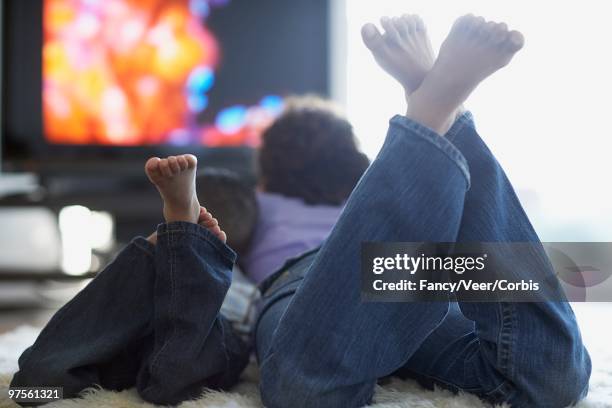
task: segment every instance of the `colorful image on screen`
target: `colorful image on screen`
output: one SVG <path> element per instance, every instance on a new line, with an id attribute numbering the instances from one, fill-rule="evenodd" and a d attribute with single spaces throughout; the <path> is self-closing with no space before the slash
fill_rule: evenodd
<path id="1" fill-rule="evenodd" d="M 159 144 L 220 146 L 257 145 L 262 131 L 282 109 L 282 99 L 274 95 L 263 95 L 258 104 L 252 106 L 234 105 L 218 110 L 212 123 L 202 123 L 200 119 L 209 104 L 208 93 L 215 84 L 215 75 L 222 54 L 218 39 L 206 26 L 206 19 L 213 8 L 225 6 L 230 0 L 44 0 L 43 75 L 43 116 L 45 137 L 48 143 L 130 146 Z"/>

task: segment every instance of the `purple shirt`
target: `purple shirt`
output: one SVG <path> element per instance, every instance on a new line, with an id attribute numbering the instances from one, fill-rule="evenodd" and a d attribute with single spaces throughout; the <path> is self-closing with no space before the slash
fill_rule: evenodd
<path id="1" fill-rule="evenodd" d="M 336 222 L 343 208 L 342 206 L 315 205 L 307 205 L 299 198 L 290 198 L 277 194 L 258 192 L 259 219 L 250 249 L 244 257 L 242 263 L 246 273 L 254 282 L 259 283 L 282 266 L 287 259 L 317 247 L 326 239 Z"/>

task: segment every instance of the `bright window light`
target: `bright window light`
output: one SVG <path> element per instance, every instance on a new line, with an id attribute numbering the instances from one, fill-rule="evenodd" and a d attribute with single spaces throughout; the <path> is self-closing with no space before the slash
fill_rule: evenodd
<path id="1" fill-rule="evenodd" d="M 62 268 L 66 274 L 77 275 L 83 274 L 89 271 L 91 264 L 91 245 L 87 231 L 87 225 L 91 215 L 90 210 L 82 206 L 69 206 L 62 209 L 59 214 L 59 225 L 62 241 Z"/>
<path id="2" fill-rule="evenodd" d="M 63 208 L 59 214 L 59 226 L 62 243 L 62 268 L 65 273 L 73 275 L 84 274 L 92 269 L 92 249 L 107 251 L 112 248 L 114 241 L 114 222 L 110 213 L 90 211 L 87 207 L 76 205 Z"/>
<path id="3" fill-rule="evenodd" d="M 109 212 L 91 211 L 90 220 L 90 237 L 92 249 L 103 251 L 107 251 L 111 249 L 114 244 L 114 220 Z"/>
<path id="4" fill-rule="evenodd" d="M 379 24 L 379 17 L 408 13 L 421 15 L 427 25 L 436 51 L 448 32 L 455 17 L 472 12 L 491 20 L 504 21 L 525 35 L 526 45 L 509 65 L 485 81 L 471 97 L 466 106 L 474 114 L 479 131 L 504 167 L 543 240 L 612 240 L 612 192 L 609 179 L 612 172 L 610 118 L 612 55 L 609 51 L 612 28 L 608 21 L 612 11 L 610 3 L 591 0 L 579 3 L 554 1 L 522 2 L 494 2 L 487 0 L 463 0 L 459 2 L 444 0 L 414 0 L 407 2 L 392 0 L 344 1 L 346 8 L 346 75 L 335 77 L 347 82 L 333 86 L 346 92 L 339 98 L 346 101 L 347 114 L 354 125 L 363 149 L 373 157 L 382 144 L 391 115 L 406 112 L 401 88 L 379 69 L 360 39 L 360 26 L 369 21 Z"/>

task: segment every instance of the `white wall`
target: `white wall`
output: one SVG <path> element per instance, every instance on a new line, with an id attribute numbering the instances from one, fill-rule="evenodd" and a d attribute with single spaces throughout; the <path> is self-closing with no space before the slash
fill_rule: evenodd
<path id="1" fill-rule="evenodd" d="M 371 157 L 378 151 L 385 134 L 388 120 L 393 114 L 405 112 L 405 103 L 399 87 L 378 68 L 360 39 L 360 26 L 367 21 L 378 22 L 381 16 L 408 13 L 420 14 L 428 26 L 436 50 L 456 17 L 469 12 L 494 20 L 507 22 L 510 27 L 522 31 L 526 38 L 526 45 L 509 66 L 497 73 L 478 88 L 465 106 L 475 114 L 478 129 L 506 170 L 543 240 L 612 240 L 612 132 L 609 127 L 612 89 L 612 26 L 609 22 L 612 11 L 611 3 L 593 0 L 578 2 L 544 0 L 536 1 L 445 0 L 347 0 L 344 15 L 337 13 L 335 22 L 346 29 L 346 53 L 345 76 L 336 75 L 334 79 L 346 82 L 332 87 L 335 91 L 345 89 L 345 94 L 335 96 L 346 101 L 347 114 L 355 127 L 363 148 Z"/>

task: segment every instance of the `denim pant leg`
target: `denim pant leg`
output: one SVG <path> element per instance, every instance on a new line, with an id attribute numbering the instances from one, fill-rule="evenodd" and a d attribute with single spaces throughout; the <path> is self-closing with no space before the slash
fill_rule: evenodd
<path id="1" fill-rule="evenodd" d="M 157 231 L 158 238 L 155 254 L 156 276 L 155 282 L 152 326 L 154 335 L 153 344 L 146 354 L 138 374 L 136 386 L 143 399 L 158 404 L 174 404 L 200 396 L 204 387 L 225 389 L 234 385 L 248 362 L 250 350 L 226 319 L 220 315 L 220 309 L 231 282 L 231 275 L 236 254 L 206 229 L 196 224 L 184 222 L 175 222 L 160 225 Z"/>
<path id="2" fill-rule="evenodd" d="M 457 340 L 459 333 L 455 333 L 455 341 L 465 346 L 462 351 L 458 346 L 428 357 L 437 364 L 429 366 L 429 375 L 460 385 L 480 383 L 480 392 L 494 402 L 506 401 L 517 407 L 558 407 L 570 405 L 586 394 L 591 367 L 589 356 L 582 343 L 580 332 L 570 305 L 566 302 L 553 302 L 543 298 L 541 302 L 521 303 L 485 303 L 459 302 L 461 312 L 469 319 L 475 322 L 475 332 Z M 472 185 L 465 198 L 463 218 L 457 240 L 461 242 L 531 242 L 534 253 L 530 256 L 513 256 L 510 249 L 500 248 L 496 257 L 507 261 L 516 278 L 528 280 L 534 274 L 554 274 L 536 234 L 503 170 L 476 131 L 470 114 L 466 113 L 455 124 L 447 136 L 466 158 L 470 167 Z M 447 342 L 454 334 L 446 334 Z"/>
<path id="3" fill-rule="evenodd" d="M 19 360 L 19 370 L 12 379 L 11 386 L 63 386 L 65 398 L 75 397 L 83 389 L 98 384 L 111 389 L 124 389 L 134 385 L 145 345 L 151 342 L 152 335 L 151 322 L 153 310 L 153 288 L 155 276 L 153 246 L 143 238 L 136 238 L 101 272 L 80 292 L 56 313 L 41 332 L 33 345 L 23 352 Z"/>
<path id="4" fill-rule="evenodd" d="M 230 282 L 235 253 L 205 229 L 195 224 L 179 223 L 161 224 L 158 229 L 158 243 L 155 247 L 142 238 L 137 238 L 119 254 L 117 258 L 71 301 L 58 311 L 41 333 L 34 345 L 24 352 L 19 361 L 20 370 L 13 378 L 12 386 L 34 386 L 47 385 L 64 386 L 64 397 L 74 397 L 85 388 L 97 384 L 110 389 L 122 389 L 136 385 L 139 393 L 145 400 L 162 404 L 174 404 L 199 395 L 203 387 L 226 388 L 234 384 L 248 361 L 249 349 L 219 312 Z"/>
<path id="5" fill-rule="evenodd" d="M 407 303 L 361 303 L 360 257 L 361 243 L 365 241 L 455 241 L 462 216 L 465 193 L 469 186 L 469 173 L 464 158 L 447 140 L 415 122 L 398 116 L 392 119 L 386 141 L 379 154 L 356 187 L 336 225 L 315 259 L 273 332 L 271 344 L 261 363 L 261 390 L 265 405 L 269 407 L 350 407 L 363 406 L 371 400 L 377 379 L 391 373 L 401 366 L 440 323 L 448 311 L 448 302 Z"/>

